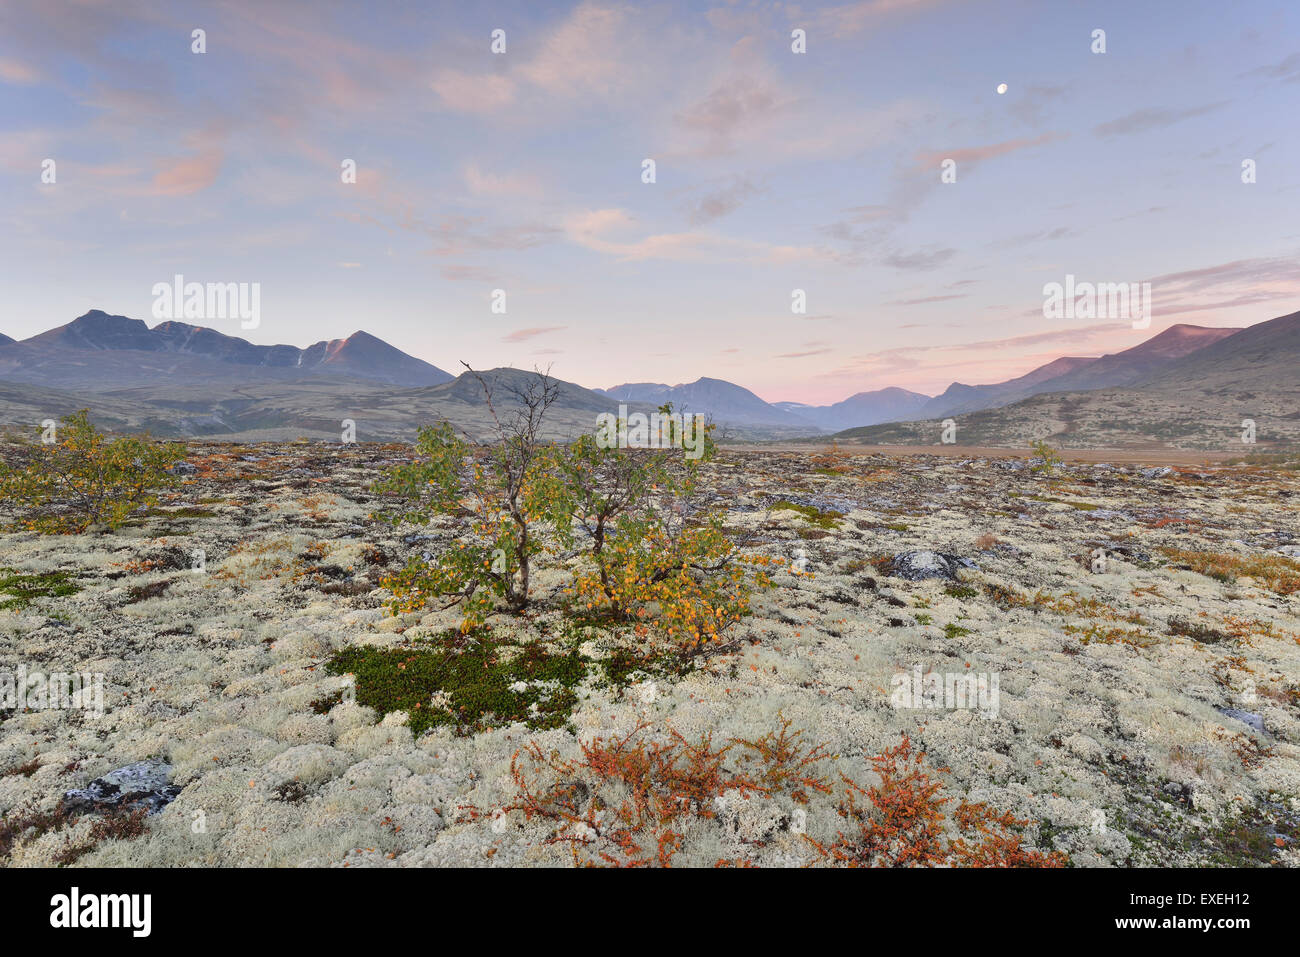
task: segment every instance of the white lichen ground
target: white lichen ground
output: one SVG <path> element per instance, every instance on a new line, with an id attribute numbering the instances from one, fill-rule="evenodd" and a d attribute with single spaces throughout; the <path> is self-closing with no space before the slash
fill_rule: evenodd
<path id="1" fill-rule="evenodd" d="M 1229 467 L 1192 468 L 1149 479 L 1136 468 L 1072 465 L 1052 477 L 988 460 L 869 456 L 846 460 L 840 475 L 818 470 L 800 453 L 726 453 L 708 472 L 737 529 L 766 523 L 759 550 L 805 562 L 809 577 L 783 571 L 734 636 L 745 641 L 688 676 L 622 692 L 590 682 L 571 721 L 578 737 L 625 733 L 646 716 L 689 737 L 758 737 L 785 717 L 838 754 L 825 770 L 873 781 L 866 760 L 909 733 L 943 774 L 947 792 L 1040 822 L 1027 833 L 1036 848 L 1063 850 L 1076 865 L 1297 864 L 1295 820 L 1300 816 L 1300 593 L 1282 597 L 1255 580 L 1220 581 L 1167 564 L 1160 546 L 1259 556 L 1300 540 L 1295 475 Z M 567 851 L 545 843 L 549 826 L 514 813 L 494 827 L 489 813 L 512 800 L 510 757 L 529 739 L 573 755 L 575 733 L 511 727 L 467 737 L 442 728 L 415 740 L 402 718 L 344 702 L 319 715 L 311 704 L 344 684 L 322 667 L 335 650 L 357 643 L 398 645 L 456 623 L 451 613 L 388 617 L 364 550 L 377 545 L 398 565 L 433 542 L 402 543 L 413 532 L 370 522 L 369 481 L 401 452 L 389 447 L 332 448 L 287 446 L 195 449 L 202 470 L 166 508 L 211 509 L 211 517 L 152 517 L 112 535 L 0 535 L 0 565 L 28 573 L 73 570 L 80 592 L 0 614 L 0 668 L 102 672 L 107 681 L 104 716 L 54 710 L 0 714 L 0 815 L 21 807 L 54 808 L 63 793 L 117 767 L 150 757 L 170 761 L 181 792 L 138 839 L 103 843 L 78 863 L 115 866 L 499 866 L 567 863 Z M 725 856 L 778 866 L 810 862 L 809 846 L 790 828 L 792 805 L 781 800 L 737 802 L 691 831 L 677 864 L 709 864 Z M 919 665 L 925 670 L 999 674 L 1000 709 L 990 720 L 968 710 L 898 710 L 890 704 L 891 676 Z M 971 557 L 980 569 L 961 573 L 975 597 L 953 597 L 941 581 L 908 582 L 878 571 L 869 561 L 913 548 Z M 1072 593 L 1142 617 L 1141 626 L 1028 606 L 1002 610 L 988 598 L 985 583 L 1058 597 Z M 551 602 L 563 578 L 543 572 L 531 616 L 491 622 L 524 642 L 559 615 Z M 9 866 L 49 865 L 68 837 L 55 834 L 15 844 Z M 1171 617 L 1222 630 L 1231 622 L 1256 622 L 1242 636 L 1208 643 L 1169 633 Z M 1065 628 L 1098 624 L 1140 631 L 1143 646 L 1082 641 Z M 845 512 L 826 533 L 794 511 L 767 509 L 780 498 Z M 826 838 L 840 824 L 828 799 L 808 809 L 808 833 Z M 328 594 L 319 576 L 294 576 L 312 564 L 333 566 L 331 581 L 354 583 Z M 1226 836 L 1238 824 L 1255 836 L 1247 857 Z M 1263 733 L 1221 712 L 1220 707 L 1259 715 Z M 1098 547 L 1112 550 L 1105 572 L 1088 567 Z M 190 551 L 206 552 L 206 572 L 190 572 Z M 1152 557 L 1149 563 L 1114 553 L 1116 544 Z M 975 543 L 989 533 L 1002 543 L 982 550 Z M 599 639 L 583 647 L 594 657 L 607 650 Z M 155 598 L 138 589 L 170 581 Z M 13 773 L 36 758 L 34 773 Z"/>

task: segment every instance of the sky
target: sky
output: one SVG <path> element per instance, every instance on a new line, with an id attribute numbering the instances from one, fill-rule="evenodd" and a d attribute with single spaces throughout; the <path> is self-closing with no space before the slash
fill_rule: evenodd
<path id="1" fill-rule="evenodd" d="M 1295 0 L 1098 2 L 882 0 L 826 4 L 747 2 L 414 3 L 396 2 L 0 0 L 0 332 L 21 340 L 97 308 L 155 323 L 153 285 L 171 280 L 259 283 L 260 325 L 221 319 L 198 323 L 263 344 L 307 344 L 364 330 L 444 369 L 537 366 L 587 386 L 726 378 L 768 399 L 823 404 L 890 385 L 935 395 L 952 382 L 1000 382 L 1060 356 L 1119 352 L 1176 323 L 1241 327 L 1300 310 L 1300 13 Z M 1153 321 L 1044 317 L 1044 284 L 1077 281 L 1151 283 Z M 356 162 L 356 182 L 344 182 L 344 161 Z"/>

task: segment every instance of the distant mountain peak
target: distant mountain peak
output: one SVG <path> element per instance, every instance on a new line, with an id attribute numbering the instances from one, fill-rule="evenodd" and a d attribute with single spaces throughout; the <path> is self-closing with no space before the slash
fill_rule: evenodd
<path id="1" fill-rule="evenodd" d="M 23 341 L 20 351 L 6 350 L 11 367 L 6 373 L 9 378 L 22 378 L 24 365 L 43 372 L 45 385 L 59 377 L 53 370 L 63 360 L 69 369 L 86 369 L 86 362 L 77 363 L 78 352 L 122 352 L 122 362 L 112 367 L 99 360 L 104 376 L 117 384 L 158 377 L 154 359 L 147 370 L 129 356 L 134 353 L 184 357 L 180 364 L 168 358 L 166 368 L 175 368 L 178 376 L 222 376 L 224 366 L 204 366 L 205 362 L 285 371 L 268 374 L 299 377 L 314 374 L 338 375 L 407 387 L 426 387 L 448 381 L 454 377 L 435 366 L 407 354 L 361 329 L 348 338 L 319 342 L 305 348 L 288 345 L 259 345 L 214 329 L 175 320 L 162 321 L 151 329 L 144 321 L 92 309 L 72 321 Z"/>
<path id="2" fill-rule="evenodd" d="M 66 325 L 42 334 L 34 339 L 54 338 L 53 334 L 62 333 L 57 337 L 67 346 L 98 350 L 111 349 L 136 349 L 144 351 L 155 351 L 157 347 L 149 341 L 149 328 L 143 321 L 119 315 L 113 315 L 98 309 L 92 309 Z"/>

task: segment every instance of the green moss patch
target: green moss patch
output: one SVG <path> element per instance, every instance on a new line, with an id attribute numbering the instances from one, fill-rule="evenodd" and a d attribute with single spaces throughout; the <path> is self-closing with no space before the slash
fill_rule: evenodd
<path id="1" fill-rule="evenodd" d="M 417 736 L 434 726 L 452 726 L 465 735 L 520 721 L 535 730 L 564 727 L 578 702 L 576 689 L 586 674 L 586 663 L 575 647 L 556 652 L 539 642 L 522 646 L 495 640 L 487 629 L 479 629 L 465 637 L 452 630 L 434 639 L 422 640 L 408 648 L 350 647 L 333 658 L 325 667 L 330 674 L 355 676 L 356 702 L 386 715 L 397 710 L 407 712 L 411 729 Z M 433 706 L 434 695 L 444 696 L 445 706 Z"/>
<path id="2" fill-rule="evenodd" d="M 599 663 L 604 673 L 605 682 L 612 687 L 623 689 L 647 679 L 680 677 L 690 670 L 690 664 L 674 653 L 644 653 L 625 647 L 617 647 Z"/>
<path id="3" fill-rule="evenodd" d="M 782 499 L 771 506 L 772 510 L 789 510 L 797 513 L 810 523 L 820 528 L 829 530 L 838 528 L 838 520 L 843 518 L 843 513 L 830 510 L 821 510 L 813 506 L 794 503 Z"/>
<path id="4" fill-rule="evenodd" d="M 35 599 L 47 597 L 61 597 L 77 593 L 80 589 L 72 580 L 73 573 L 63 571 L 29 575 L 20 574 L 9 568 L 0 568 L 0 595 L 10 596 L 0 600 L 0 609 L 25 610 Z"/>
<path id="5" fill-rule="evenodd" d="M 1223 632 L 1202 623 L 1179 617 L 1173 617 L 1168 620 L 1168 634 L 1187 637 L 1202 643 L 1217 643 L 1227 640 L 1229 636 Z"/>

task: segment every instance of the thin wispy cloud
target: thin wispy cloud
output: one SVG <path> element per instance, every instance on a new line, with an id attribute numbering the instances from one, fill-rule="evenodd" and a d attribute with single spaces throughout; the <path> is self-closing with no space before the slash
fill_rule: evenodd
<path id="1" fill-rule="evenodd" d="M 915 165 L 921 169 L 938 169 L 945 160 L 953 160 L 959 167 L 974 167 L 987 160 L 1007 155 L 1017 151 L 1053 142 L 1065 138 L 1065 133 L 1048 132 L 1036 137 L 1026 138 L 1017 138 L 1000 142 L 968 147 L 961 147 L 920 153 L 916 156 Z"/>
<path id="2" fill-rule="evenodd" d="M 690 204 L 687 217 L 691 225 L 701 225 L 728 215 L 742 206 L 746 200 L 760 193 L 760 188 L 743 176 L 736 176 L 730 183 L 715 189 L 711 189 L 696 199 Z"/>
<path id="3" fill-rule="evenodd" d="M 893 300 L 888 304 L 892 305 L 909 306 L 935 303 L 966 298 L 965 294 L 949 294 L 945 295 L 938 295 L 911 299 Z"/>
<path id="4" fill-rule="evenodd" d="M 1158 108 L 1144 108 L 1098 125 L 1094 128 L 1094 132 L 1101 136 L 1113 136 L 1143 133 L 1166 128 L 1182 121 L 1214 112 L 1226 106 L 1229 101 L 1220 101 L 1213 103 L 1184 109 Z"/>
<path id="5" fill-rule="evenodd" d="M 502 342 L 515 343 L 524 342 L 551 333 L 561 331 L 567 327 L 561 326 L 550 326 L 548 327 L 533 327 L 516 330 L 502 337 Z"/>

